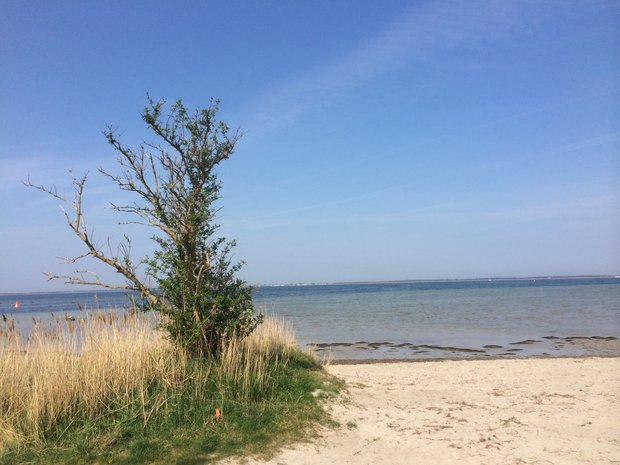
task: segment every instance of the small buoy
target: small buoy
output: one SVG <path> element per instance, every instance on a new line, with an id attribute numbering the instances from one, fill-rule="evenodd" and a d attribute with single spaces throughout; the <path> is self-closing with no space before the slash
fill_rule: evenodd
<path id="1" fill-rule="evenodd" d="M 14 306 L 15 310 L 19 310 L 21 305 L 20 304 L 19 300 L 17 298 Z"/>
<path id="2" fill-rule="evenodd" d="M 216 421 L 217 421 L 221 420 L 222 416 L 221 413 L 221 409 L 219 408 L 215 408 L 215 417 Z"/>

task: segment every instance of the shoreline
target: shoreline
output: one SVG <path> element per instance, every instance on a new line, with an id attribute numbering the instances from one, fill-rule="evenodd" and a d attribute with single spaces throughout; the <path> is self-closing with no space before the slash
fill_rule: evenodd
<path id="1" fill-rule="evenodd" d="M 620 354 L 610 355 L 612 354 L 605 354 L 601 355 L 531 355 L 499 356 L 446 357 L 424 358 L 387 358 L 365 359 L 342 359 L 326 360 L 321 362 L 323 366 L 338 365 L 372 365 L 409 363 L 414 364 L 422 363 L 453 362 L 467 362 L 521 360 L 543 360 L 566 359 L 598 359 L 596 358 L 609 359 L 620 358 Z"/>
<path id="2" fill-rule="evenodd" d="M 323 428 L 306 442 L 285 447 L 270 458 L 248 457 L 225 460 L 225 464 L 273 465 L 282 464 L 313 465 L 375 463 L 411 463 L 412 459 L 419 464 L 514 465 L 541 463 L 600 465 L 620 462 L 620 395 L 620 356 L 484 358 L 484 359 L 382 361 L 328 365 L 325 370 L 346 382 L 346 396 L 328 401 L 327 406 L 339 426 Z"/>
<path id="3" fill-rule="evenodd" d="M 431 344 L 417 344 L 406 342 L 368 342 L 364 341 L 352 342 L 338 342 L 306 344 L 306 348 L 316 354 L 319 359 L 324 359 L 339 363 L 346 361 L 385 360 L 404 361 L 413 360 L 417 361 L 434 360 L 467 360 L 510 359 L 534 357 L 620 356 L 620 339 L 614 336 L 544 336 L 512 342 L 504 342 L 492 344 L 466 346 L 465 344 L 458 346 Z"/>

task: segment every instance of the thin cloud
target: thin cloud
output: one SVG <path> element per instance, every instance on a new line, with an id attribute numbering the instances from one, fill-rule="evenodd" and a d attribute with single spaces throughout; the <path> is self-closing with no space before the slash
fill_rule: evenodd
<path id="1" fill-rule="evenodd" d="M 563 153 L 598 146 L 602 144 L 606 144 L 617 143 L 620 139 L 620 132 L 612 132 L 584 139 L 564 145 L 545 153 L 546 155 Z"/>
<path id="2" fill-rule="evenodd" d="M 356 200 L 362 196 L 342 200 L 282 211 L 272 214 L 238 221 L 228 222 L 226 227 L 242 228 L 251 230 L 279 228 L 296 224 L 328 224 L 332 226 L 336 224 L 356 224 L 360 223 L 369 224 L 383 224 L 427 221 L 431 218 L 440 215 L 452 214 L 462 211 L 464 205 L 454 202 L 446 202 L 385 213 L 369 214 L 348 214 L 334 218 L 315 217 L 311 218 L 306 216 L 290 215 L 298 212 L 316 209 L 323 209 L 327 206 L 332 206 L 338 204 L 345 204 Z M 280 222 L 274 219 L 280 216 L 285 216 Z"/>
<path id="3" fill-rule="evenodd" d="M 525 222 L 547 220 L 588 215 L 594 212 L 606 212 L 613 211 L 613 207 L 617 204 L 618 199 L 615 194 L 604 194 L 593 196 L 575 196 L 564 201 L 548 202 L 542 202 L 535 204 L 526 205 L 515 208 L 501 210 L 490 213 L 489 216 L 493 219 L 504 221 L 519 222 Z"/>
<path id="4" fill-rule="evenodd" d="M 249 121 L 244 124 L 248 134 L 256 135 L 266 131 L 274 130 L 296 119 L 305 112 L 367 83 L 388 72 L 406 65 L 413 61 L 426 61 L 441 51 L 473 46 L 480 43 L 496 40 L 523 26 L 523 13 L 526 9 L 533 10 L 535 5 L 527 2 L 435 2 L 421 6 L 417 5 L 407 10 L 384 30 L 333 62 L 327 63 L 281 83 L 251 104 L 248 109 Z M 538 15 L 538 10 L 527 16 Z"/>

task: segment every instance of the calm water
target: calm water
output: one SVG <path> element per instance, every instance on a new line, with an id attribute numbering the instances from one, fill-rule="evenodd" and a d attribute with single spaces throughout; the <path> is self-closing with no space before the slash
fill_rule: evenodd
<path id="1" fill-rule="evenodd" d="M 257 308 L 291 322 L 301 344 L 314 343 L 318 351 L 337 359 L 466 357 L 536 355 L 620 355 L 620 278 L 572 278 L 568 279 L 542 279 L 412 282 L 270 287 L 255 288 L 255 301 Z M 0 313 L 11 314 L 26 326 L 32 316 L 47 318 L 51 312 L 75 314 L 79 303 L 84 309 L 123 306 L 127 301 L 127 296 L 119 291 L 82 292 L 0 295 Z M 16 299 L 20 300 L 21 310 L 13 310 Z"/>

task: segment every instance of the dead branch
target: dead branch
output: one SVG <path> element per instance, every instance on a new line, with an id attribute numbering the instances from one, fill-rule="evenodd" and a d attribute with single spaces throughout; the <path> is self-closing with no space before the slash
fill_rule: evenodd
<path id="1" fill-rule="evenodd" d="M 26 181 L 22 181 L 23 186 L 34 188 L 43 192 L 61 201 L 66 202 L 66 200 L 63 196 L 59 195 L 56 186 L 46 187 L 42 185 L 36 185 L 32 183 L 29 175 Z"/>

